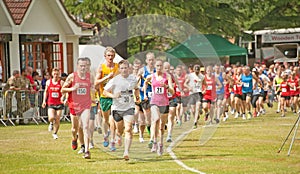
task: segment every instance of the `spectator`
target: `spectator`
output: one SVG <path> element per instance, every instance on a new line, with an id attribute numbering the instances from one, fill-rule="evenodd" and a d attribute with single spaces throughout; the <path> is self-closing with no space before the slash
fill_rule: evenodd
<path id="1" fill-rule="evenodd" d="M 46 83 L 46 81 L 50 79 L 50 75 L 49 72 L 45 72 L 43 76 L 43 78 L 41 82 L 41 85 L 42 89 L 45 89 Z"/>
<path id="2" fill-rule="evenodd" d="M 34 85 L 36 86 L 36 91 L 38 91 L 41 87 L 41 85 L 39 79 L 39 73 L 35 71 L 32 73 L 32 77 L 34 81 Z"/>

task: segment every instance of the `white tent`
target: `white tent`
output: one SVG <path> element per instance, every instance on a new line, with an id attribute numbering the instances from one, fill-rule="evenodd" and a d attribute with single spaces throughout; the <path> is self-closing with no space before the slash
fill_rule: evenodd
<path id="1" fill-rule="evenodd" d="M 104 52 L 106 48 L 104 46 L 98 45 L 79 45 L 79 57 L 87 57 L 91 59 L 91 67 L 92 71 L 97 69 L 98 68 L 100 64 L 104 63 L 105 59 L 104 56 Z M 119 62 L 124 59 L 117 54 L 116 55 L 114 61 L 115 63 L 119 63 Z"/>

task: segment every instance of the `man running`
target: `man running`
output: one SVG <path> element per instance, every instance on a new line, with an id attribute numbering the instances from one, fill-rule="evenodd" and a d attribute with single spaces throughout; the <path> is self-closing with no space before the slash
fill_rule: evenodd
<path id="1" fill-rule="evenodd" d="M 139 96 L 139 89 L 135 75 L 129 73 L 129 62 L 126 60 L 122 60 L 119 64 L 119 68 L 120 74 L 111 79 L 104 87 L 104 95 L 113 99 L 113 102 L 111 107 L 112 111 L 112 116 L 116 122 L 117 128 L 117 135 L 121 137 L 122 136 L 124 127 L 125 127 L 125 141 L 124 152 L 123 156 L 126 161 L 129 160 L 129 151 L 132 141 L 133 136 L 132 129 L 132 125 L 134 121 L 134 112 L 135 104 L 133 94 L 136 96 Z M 140 98 L 136 97 L 137 101 Z"/>
<path id="2" fill-rule="evenodd" d="M 104 50 L 105 63 L 101 64 L 98 69 L 97 76 L 96 74 L 95 86 L 100 88 L 100 104 L 102 116 L 103 117 L 102 124 L 103 135 L 104 137 L 103 146 L 106 147 L 109 145 L 109 134 L 108 130 L 109 128 L 112 135 L 111 138 L 111 151 L 115 151 L 114 137 L 115 139 L 115 125 L 114 121 L 110 118 L 112 100 L 113 99 L 108 97 L 103 94 L 104 88 L 104 87 L 108 82 L 111 79 L 118 74 L 118 64 L 114 63 L 113 61 L 115 57 L 116 51 L 111 47 L 107 47 L 105 51 Z"/>
<path id="3" fill-rule="evenodd" d="M 70 109 L 71 120 L 72 124 L 72 134 L 73 138 L 72 143 L 72 149 L 75 150 L 77 149 L 77 134 L 80 125 L 82 127 L 83 131 L 84 143 L 85 147 L 84 158 L 89 160 L 91 157 L 89 149 L 89 136 L 90 138 L 89 124 L 91 104 L 91 98 L 90 91 L 94 89 L 94 80 L 90 74 L 91 73 L 87 73 L 87 67 L 86 69 L 87 63 L 86 58 L 78 58 L 77 63 L 77 70 L 73 73 L 69 74 L 62 88 L 62 93 L 68 93 L 68 105 Z"/>

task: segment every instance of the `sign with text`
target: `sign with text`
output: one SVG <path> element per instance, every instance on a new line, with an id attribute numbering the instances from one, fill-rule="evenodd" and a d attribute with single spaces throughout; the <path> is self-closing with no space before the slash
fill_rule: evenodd
<path id="1" fill-rule="evenodd" d="M 300 42 L 300 33 L 296 33 L 292 34 L 266 34 L 262 35 L 262 43 L 273 43 L 290 42 Z"/>

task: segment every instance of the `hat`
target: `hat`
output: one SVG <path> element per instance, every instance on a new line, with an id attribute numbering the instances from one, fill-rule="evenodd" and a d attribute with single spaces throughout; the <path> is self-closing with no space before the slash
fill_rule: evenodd
<path id="1" fill-rule="evenodd" d="M 205 69 L 206 68 L 202 67 L 201 66 L 200 71 L 205 71 Z"/>
<path id="2" fill-rule="evenodd" d="M 254 68 L 253 67 L 252 72 L 257 72 L 257 70 L 258 69 Z"/>

